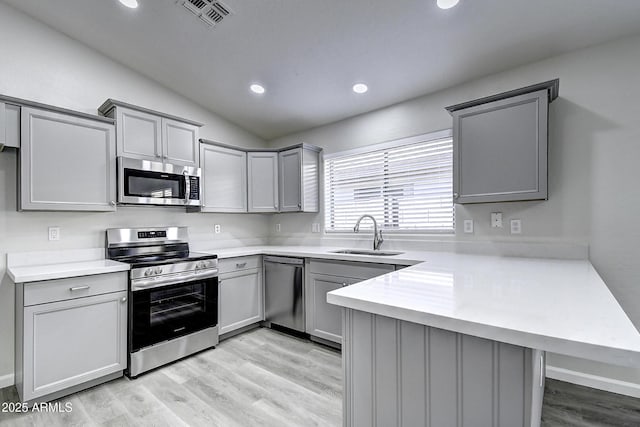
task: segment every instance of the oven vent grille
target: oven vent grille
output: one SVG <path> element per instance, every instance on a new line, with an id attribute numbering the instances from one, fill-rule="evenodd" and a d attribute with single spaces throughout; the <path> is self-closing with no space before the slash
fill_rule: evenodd
<path id="1" fill-rule="evenodd" d="M 223 20 L 234 13 L 232 11 L 228 6 L 221 2 L 216 0 L 178 0 L 178 3 L 182 4 L 184 7 L 198 17 L 202 21 L 211 27 L 213 27 L 223 21 Z"/>

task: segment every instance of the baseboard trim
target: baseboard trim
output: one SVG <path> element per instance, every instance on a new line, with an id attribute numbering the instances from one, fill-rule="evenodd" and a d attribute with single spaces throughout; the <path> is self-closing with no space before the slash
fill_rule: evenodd
<path id="1" fill-rule="evenodd" d="M 637 398 L 640 398 L 640 384 L 633 383 L 585 373 L 551 366 L 546 366 L 546 376 L 550 378 L 589 387 L 601 390 L 629 396 Z"/>
<path id="2" fill-rule="evenodd" d="M 1 376 L 0 377 L 0 389 L 14 385 L 15 381 L 15 378 L 13 373 L 5 375 Z"/>

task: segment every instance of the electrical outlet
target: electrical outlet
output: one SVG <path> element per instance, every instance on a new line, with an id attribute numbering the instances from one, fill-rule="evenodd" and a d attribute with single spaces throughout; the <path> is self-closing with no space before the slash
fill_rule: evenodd
<path id="1" fill-rule="evenodd" d="M 503 228 L 502 212 L 492 212 L 491 215 L 491 227 L 494 228 Z"/>
<path id="2" fill-rule="evenodd" d="M 512 219 L 510 222 L 510 228 L 511 234 L 521 234 L 522 232 L 522 224 L 520 219 Z"/>
<path id="3" fill-rule="evenodd" d="M 217 234 L 221 233 L 221 225 L 219 224 L 215 224 L 214 226 L 214 230 L 215 234 Z"/>
<path id="4" fill-rule="evenodd" d="M 281 233 L 281 224 L 276 224 L 275 227 L 275 231 L 279 233 L 280 231 Z"/>
<path id="5" fill-rule="evenodd" d="M 48 230 L 48 240 L 51 241 L 56 241 L 60 240 L 60 227 L 49 227 Z"/>
<path id="6" fill-rule="evenodd" d="M 312 226 L 312 232 L 315 233 L 320 233 L 320 224 L 318 223 L 313 223 Z"/>
<path id="7" fill-rule="evenodd" d="M 464 220 L 463 223 L 464 233 L 473 233 L 474 227 L 474 225 L 473 220 Z"/>

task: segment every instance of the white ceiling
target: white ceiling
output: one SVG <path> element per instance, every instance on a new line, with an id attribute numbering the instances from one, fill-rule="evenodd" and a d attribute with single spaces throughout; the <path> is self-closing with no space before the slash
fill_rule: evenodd
<path id="1" fill-rule="evenodd" d="M 223 0 L 235 13 L 212 30 L 173 0 L 139 0 L 141 6 L 135 10 L 126 9 L 115 0 L 4 0 L 5 2 L 116 60 L 158 81 L 218 114 L 266 139 L 270 139 L 355 115 L 458 84 L 468 80 L 573 49 L 629 35 L 640 31 L 640 0 L 461 0 L 457 7 L 445 11 L 436 7 L 435 0 Z M 366 82 L 371 89 L 365 95 L 356 95 L 350 90 L 354 82 Z M 260 97 L 250 93 L 247 86 L 259 81 L 268 92 Z"/>

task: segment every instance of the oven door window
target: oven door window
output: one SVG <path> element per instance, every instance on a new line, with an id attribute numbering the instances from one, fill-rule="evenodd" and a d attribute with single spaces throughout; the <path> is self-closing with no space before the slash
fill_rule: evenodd
<path id="1" fill-rule="evenodd" d="M 132 352 L 144 347 L 210 327 L 217 325 L 217 278 L 202 280 L 133 292 L 132 329 Z"/>
<path id="2" fill-rule="evenodd" d="M 185 199 L 185 177 L 181 175 L 124 168 L 124 172 L 125 186 L 124 191 L 126 196 L 151 198 L 166 199 Z"/>

